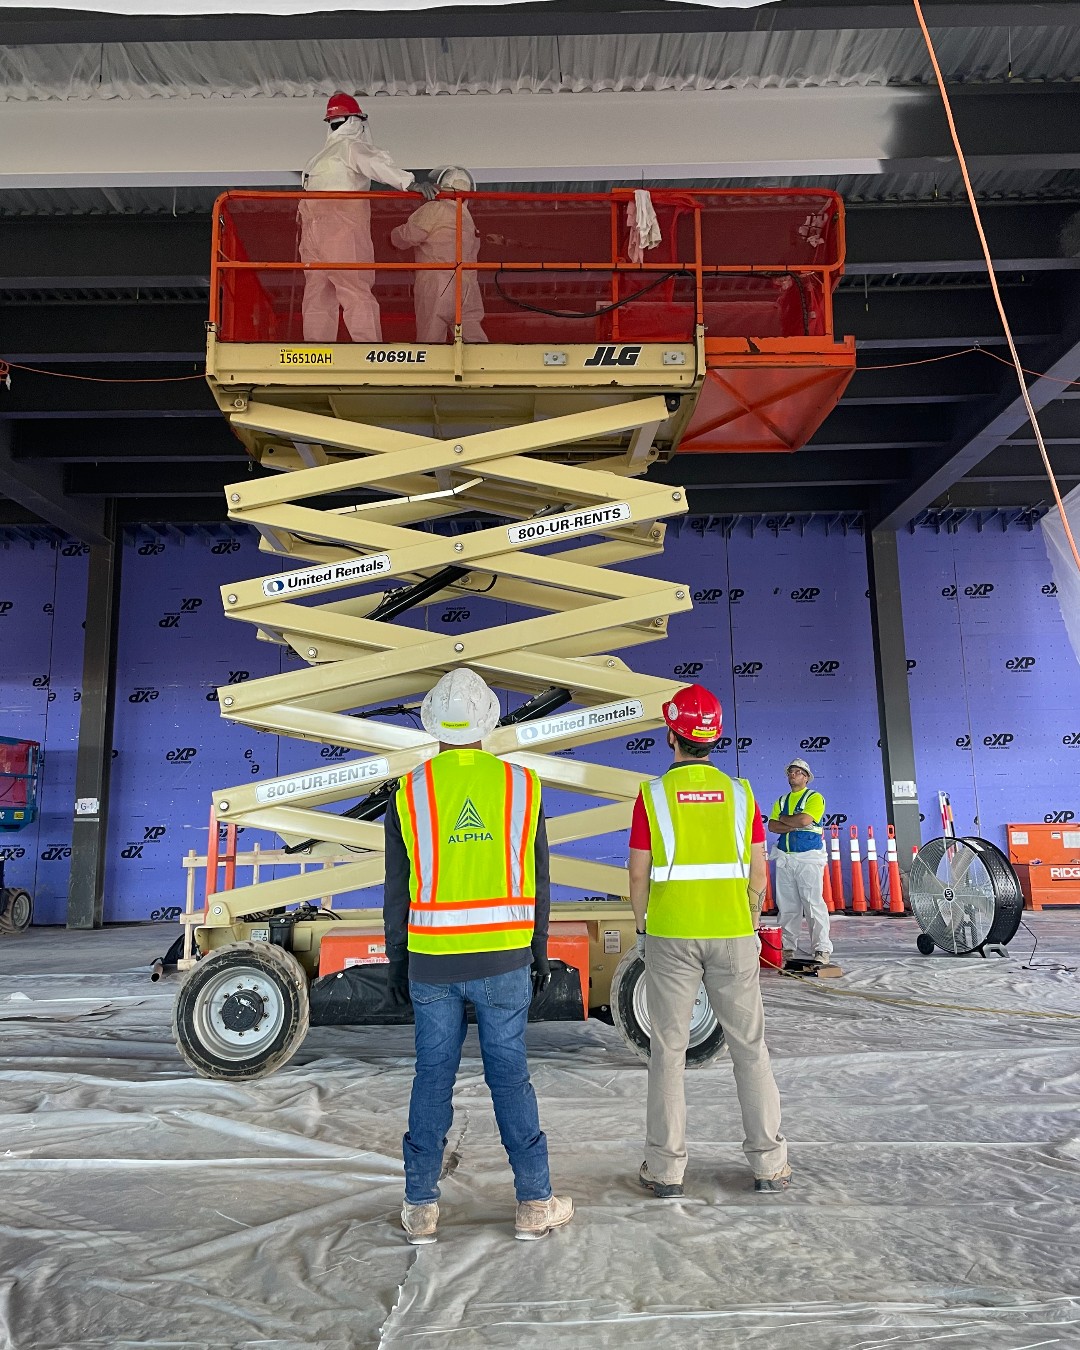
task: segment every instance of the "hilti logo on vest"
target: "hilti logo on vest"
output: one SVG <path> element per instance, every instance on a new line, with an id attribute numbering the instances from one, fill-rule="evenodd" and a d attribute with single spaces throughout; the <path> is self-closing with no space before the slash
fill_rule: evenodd
<path id="1" fill-rule="evenodd" d="M 676 795 L 678 804 L 704 804 L 723 803 L 726 799 L 723 790 L 711 790 L 709 791 L 679 791 Z"/>
<path id="2" fill-rule="evenodd" d="M 459 814 L 452 833 L 448 837 L 447 842 L 452 844 L 493 841 L 493 837 L 470 799 L 467 798 Z"/>

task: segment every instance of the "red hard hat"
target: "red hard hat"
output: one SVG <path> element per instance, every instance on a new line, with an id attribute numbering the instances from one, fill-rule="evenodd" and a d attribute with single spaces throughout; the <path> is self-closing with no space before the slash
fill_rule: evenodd
<path id="1" fill-rule="evenodd" d="M 692 684 L 679 690 L 663 707 L 664 718 L 670 730 L 687 741 L 712 744 L 720 738 L 722 730 L 722 706 L 716 696 L 699 684 Z"/>
<path id="2" fill-rule="evenodd" d="M 338 120 L 353 116 L 360 117 L 365 116 L 355 98 L 341 91 L 336 91 L 328 101 L 324 121 Z"/>

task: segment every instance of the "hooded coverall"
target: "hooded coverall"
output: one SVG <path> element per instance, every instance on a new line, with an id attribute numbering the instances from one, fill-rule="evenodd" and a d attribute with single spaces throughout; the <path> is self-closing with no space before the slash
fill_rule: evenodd
<path id="1" fill-rule="evenodd" d="M 454 262 L 456 257 L 457 205 L 453 199 L 442 198 L 424 203 L 402 224 L 391 232 L 391 242 L 399 249 L 413 248 L 416 263 Z M 454 271 L 425 270 L 416 272 L 413 287 L 416 318 L 416 340 L 421 343 L 447 343 L 452 337 L 455 315 L 455 292 Z M 488 340 L 482 326 L 484 312 L 476 272 L 464 271 L 462 275 L 462 337 L 465 342 L 484 342 Z M 480 239 L 467 205 L 462 204 L 462 262 L 476 262 L 479 253 Z"/>
<path id="2" fill-rule="evenodd" d="M 306 271 L 303 304 L 303 333 L 306 342 L 336 342 L 340 307 L 347 329 L 354 342 L 382 342 L 380 311 L 372 291 L 373 271 Z M 325 145 L 307 164 L 303 172 L 303 188 L 310 192 L 369 191 L 373 180 L 403 191 L 413 186 L 414 175 L 395 166 L 389 155 L 372 144 L 364 122 L 349 117 L 337 129 L 329 128 Z M 309 263 L 343 262 L 370 263 L 375 260 L 370 225 L 370 204 L 369 200 L 302 200 L 299 210 L 301 228 L 300 259 Z"/>

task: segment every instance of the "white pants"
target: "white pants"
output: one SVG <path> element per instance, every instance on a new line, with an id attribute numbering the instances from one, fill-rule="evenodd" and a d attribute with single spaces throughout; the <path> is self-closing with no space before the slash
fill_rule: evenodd
<path id="1" fill-rule="evenodd" d="M 832 953 L 829 914 L 823 899 L 823 872 L 828 858 L 824 850 L 789 854 L 779 851 L 775 853 L 775 897 L 781 923 L 783 950 L 797 950 L 802 920 L 805 915 L 810 932 L 812 952 Z"/>
<path id="2" fill-rule="evenodd" d="M 418 343 L 444 344 L 452 339 L 454 323 L 456 298 L 454 272 L 417 271 L 414 282 L 414 302 L 416 317 L 416 335 Z M 475 343 L 488 341 L 482 326 L 484 312 L 478 280 L 474 274 L 465 273 L 462 282 L 462 336 L 464 342 Z"/>
<path id="3" fill-rule="evenodd" d="M 373 343 L 382 341 L 381 320 L 378 304 L 372 292 L 373 271 L 313 271 L 304 273 L 303 332 L 305 342 L 337 342 L 339 309 L 344 313 L 346 328 L 354 342 Z M 369 201 L 322 200 L 302 202 L 300 208 L 301 229 L 300 256 L 302 261 L 312 263 L 343 262 L 368 263 L 375 261 L 370 228 Z"/>

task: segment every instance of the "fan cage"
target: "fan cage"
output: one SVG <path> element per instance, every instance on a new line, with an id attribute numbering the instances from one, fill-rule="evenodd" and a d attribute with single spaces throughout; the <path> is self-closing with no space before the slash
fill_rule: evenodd
<path id="1" fill-rule="evenodd" d="M 1006 856 L 992 842 L 976 837 L 941 837 L 924 844 L 914 859 L 910 876 L 910 899 L 912 910 L 922 930 L 942 950 L 957 956 L 979 951 L 987 945 L 1005 945 L 1016 935 L 1022 918 L 1023 898 L 1018 878 Z M 965 938 L 963 925 L 950 926 L 942 916 L 943 888 L 949 884 L 938 877 L 938 870 L 950 850 L 966 850 L 968 857 L 962 871 L 954 880 L 955 889 L 981 892 L 989 901 L 982 912 L 968 915 L 974 926 Z M 977 867 L 982 871 L 975 881 L 969 879 Z"/>

